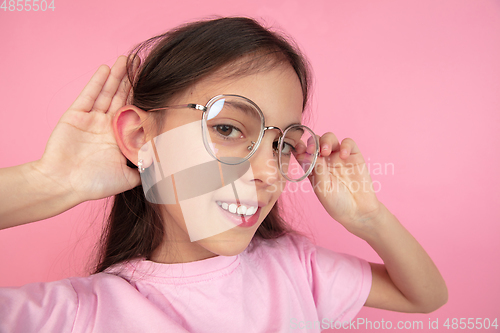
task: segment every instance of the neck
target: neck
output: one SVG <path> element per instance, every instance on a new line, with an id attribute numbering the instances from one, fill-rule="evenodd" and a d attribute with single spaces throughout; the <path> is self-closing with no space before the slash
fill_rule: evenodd
<path id="1" fill-rule="evenodd" d="M 196 242 L 191 241 L 186 231 L 182 229 L 178 224 L 174 222 L 172 217 L 168 212 L 164 211 L 162 215 L 164 223 L 164 229 L 165 231 L 163 240 L 159 247 L 154 250 L 151 256 L 150 260 L 160 263 L 172 264 L 177 263 L 184 263 L 197 261 L 217 256 L 217 255 L 209 251 Z"/>
<path id="2" fill-rule="evenodd" d="M 155 262 L 169 264 L 184 263 L 197 261 L 217 256 L 217 255 L 207 250 L 194 242 L 190 242 L 189 239 L 187 241 L 183 240 L 164 240 L 160 246 L 155 250 L 153 252 L 150 259 Z"/>

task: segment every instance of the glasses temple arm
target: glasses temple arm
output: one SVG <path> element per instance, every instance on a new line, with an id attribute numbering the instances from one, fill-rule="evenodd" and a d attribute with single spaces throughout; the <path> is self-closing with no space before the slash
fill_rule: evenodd
<path id="1" fill-rule="evenodd" d="M 197 104 L 190 103 L 190 104 L 177 105 L 169 106 L 161 108 L 158 108 L 147 110 L 144 111 L 151 112 L 164 110 L 171 109 L 176 109 L 189 108 L 198 110 L 202 111 L 206 111 L 207 108 L 205 106 Z"/>

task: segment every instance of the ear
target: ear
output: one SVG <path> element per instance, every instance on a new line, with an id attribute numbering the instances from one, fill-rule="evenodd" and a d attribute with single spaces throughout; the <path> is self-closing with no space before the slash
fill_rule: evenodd
<path id="1" fill-rule="evenodd" d="M 143 159 L 143 166 L 146 168 L 152 164 L 152 156 L 150 157 L 148 153 L 148 146 L 150 146 L 147 141 L 145 122 L 148 117 L 148 113 L 132 105 L 126 105 L 119 109 L 116 113 L 113 119 L 113 129 L 116 141 L 120 150 L 125 157 L 134 164 L 137 165 L 139 159 Z"/>

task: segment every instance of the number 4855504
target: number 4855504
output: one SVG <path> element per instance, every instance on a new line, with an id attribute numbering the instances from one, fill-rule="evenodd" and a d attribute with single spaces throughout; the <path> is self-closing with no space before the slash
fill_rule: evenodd
<path id="1" fill-rule="evenodd" d="M 6 11 L 47 11 L 48 9 L 55 10 L 54 0 L 51 0 L 49 4 L 46 0 L 4 0 L 1 5 L 0 8 Z"/>

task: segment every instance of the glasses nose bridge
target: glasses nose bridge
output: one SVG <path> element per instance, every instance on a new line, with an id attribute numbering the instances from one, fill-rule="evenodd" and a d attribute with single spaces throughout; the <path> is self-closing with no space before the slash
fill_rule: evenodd
<path id="1" fill-rule="evenodd" d="M 278 148 L 276 147 L 280 145 L 284 133 L 282 129 L 276 126 L 264 126 L 262 130 L 261 139 L 259 143 L 259 146 L 261 146 L 260 143 L 262 143 L 263 140 L 266 132 L 268 130 L 274 130 L 278 131 L 279 135 L 277 139 L 277 141 L 273 138 L 272 143 L 273 141 L 273 146 L 272 148 L 273 152 L 273 156 L 276 156 L 277 158 L 277 154 Z M 277 142 L 277 145 L 275 148 L 274 143 Z"/>
<path id="2" fill-rule="evenodd" d="M 276 126 L 264 126 L 262 132 L 262 139 L 263 139 L 267 130 L 277 130 L 279 134 L 278 139 L 278 146 L 280 143 L 284 133 L 282 129 Z M 274 139 L 273 142 L 275 142 Z"/>
<path id="3" fill-rule="evenodd" d="M 262 133 L 262 137 L 264 136 L 266 131 L 269 130 L 276 130 L 278 131 L 280 135 L 279 134 L 280 139 L 282 137 L 284 132 L 283 131 L 282 129 L 276 126 L 267 126 L 263 128 Z"/>
<path id="4" fill-rule="evenodd" d="M 251 146 L 248 147 L 249 150 L 254 149 L 254 151 L 258 150 L 259 146 L 260 147 L 265 135 L 265 132 L 268 130 L 276 130 L 279 132 L 278 143 L 283 136 L 283 129 L 282 131 L 279 127 L 273 126 L 264 126 L 266 127 L 262 127 L 262 130 L 261 135 L 259 141 L 258 139 L 257 147 L 255 147 L 255 142 L 251 141 Z"/>

